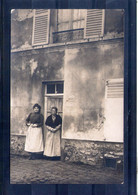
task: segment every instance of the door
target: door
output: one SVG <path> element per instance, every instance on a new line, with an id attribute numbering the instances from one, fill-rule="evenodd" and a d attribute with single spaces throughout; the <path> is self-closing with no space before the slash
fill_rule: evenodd
<path id="1" fill-rule="evenodd" d="M 59 97 L 55 96 L 57 97 L 51 96 L 47 96 L 49 97 L 45 97 L 45 103 L 44 116 L 44 120 L 45 122 L 47 118 L 51 113 L 51 108 L 53 107 L 57 107 L 58 111 L 57 114 L 61 116 L 62 119 L 63 109 L 63 96 L 57 96 Z M 44 126 L 44 137 L 46 138 L 47 129 L 45 125 Z"/>
<path id="2" fill-rule="evenodd" d="M 63 111 L 63 97 L 64 85 L 63 81 L 53 82 L 55 81 L 49 81 L 51 82 L 46 82 L 45 86 L 44 99 L 44 120 L 45 122 L 47 118 L 51 113 L 51 108 L 53 107 L 57 107 L 58 111 L 57 114 L 61 116 L 62 119 Z M 47 130 L 45 124 L 44 127 L 44 133 L 46 137 L 46 134 Z"/>
<path id="3" fill-rule="evenodd" d="M 58 113 L 62 118 L 63 104 L 63 97 L 61 96 L 58 97 L 50 96 L 46 98 L 48 99 L 46 100 L 47 104 L 46 117 L 48 117 L 51 113 L 51 108 L 53 107 L 57 107 L 58 111 L 57 115 Z"/>

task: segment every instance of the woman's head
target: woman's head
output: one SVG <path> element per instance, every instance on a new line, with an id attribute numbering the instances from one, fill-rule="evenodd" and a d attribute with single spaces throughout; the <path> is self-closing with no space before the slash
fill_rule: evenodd
<path id="1" fill-rule="evenodd" d="M 36 103 L 35 105 L 34 103 L 33 109 L 35 113 L 39 113 L 41 110 L 41 106 L 40 105 Z"/>
<path id="2" fill-rule="evenodd" d="M 58 110 L 57 107 L 52 107 L 51 109 L 51 113 L 52 115 L 56 115 Z"/>

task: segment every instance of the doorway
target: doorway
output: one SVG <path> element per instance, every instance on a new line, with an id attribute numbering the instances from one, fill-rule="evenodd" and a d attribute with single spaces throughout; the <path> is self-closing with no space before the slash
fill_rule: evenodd
<path id="1" fill-rule="evenodd" d="M 51 108 L 53 107 L 57 107 L 58 111 L 57 114 L 61 116 L 62 119 L 63 115 L 63 97 L 64 89 L 64 85 L 63 81 L 46 81 L 44 84 L 44 120 L 45 122 L 47 118 L 51 113 Z M 46 136 L 47 129 L 46 128 L 44 124 L 44 135 Z"/>
<path id="2" fill-rule="evenodd" d="M 47 97 L 46 98 L 46 105 L 47 103 L 46 108 L 46 119 L 51 113 L 51 108 L 53 107 L 57 107 L 58 111 L 58 113 L 56 113 L 62 117 L 63 107 L 63 96 L 49 96 Z"/>

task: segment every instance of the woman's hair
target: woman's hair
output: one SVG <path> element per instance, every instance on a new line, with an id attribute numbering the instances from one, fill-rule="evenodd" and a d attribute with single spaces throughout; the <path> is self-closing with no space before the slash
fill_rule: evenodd
<path id="1" fill-rule="evenodd" d="M 56 110 L 56 114 L 58 110 L 57 107 L 52 107 L 51 110 L 54 109 Z"/>
<path id="2" fill-rule="evenodd" d="M 41 106 L 40 105 L 36 103 L 35 105 L 34 103 L 33 110 L 36 106 L 39 110 L 40 111 L 41 110 Z"/>

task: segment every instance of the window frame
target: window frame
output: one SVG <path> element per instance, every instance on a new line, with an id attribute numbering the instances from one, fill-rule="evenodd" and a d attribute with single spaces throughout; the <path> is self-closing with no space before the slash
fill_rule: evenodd
<path id="1" fill-rule="evenodd" d="M 64 81 L 45 81 L 43 82 L 45 85 L 44 90 L 44 94 L 46 97 L 51 96 L 63 96 L 64 92 Z M 55 92 L 56 92 L 56 88 L 57 84 L 63 84 L 63 93 L 51 93 L 47 93 L 47 85 L 49 84 L 54 84 L 55 86 Z"/>

